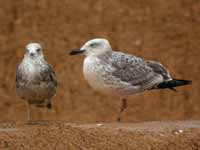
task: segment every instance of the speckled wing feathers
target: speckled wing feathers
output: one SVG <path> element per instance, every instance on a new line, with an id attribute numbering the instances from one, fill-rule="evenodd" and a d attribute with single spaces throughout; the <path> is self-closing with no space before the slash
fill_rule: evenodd
<path id="1" fill-rule="evenodd" d="M 57 86 L 57 81 L 55 75 L 55 73 L 52 68 L 50 64 L 46 64 L 46 68 L 45 66 L 43 71 L 40 71 L 40 81 L 51 82 L 55 85 L 53 86 Z"/>
<path id="2" fill-rule="evenodd" d="M 19 63 L 16 67 L 16 87 L 19 88 L 20 84 L 25 84 L 26 80 L 23 79 L 24 75 L 23 76 L 23 71 L 20 66 L 20 65 Z"/>
<path id="3" fill-rule="evenodd" d="M 144 60 L 138 57 L 132 55 L 128 55 L 123 53 L 117 52 L 113 52 L 111 62 L 112 60 L 112 66 L 115 67 L 115 71 L 112 73 L 115 77 L 120 79 L 120 80 L 131 84 L 134 86 L 140 86 L 144 89 L 148 89 L 151 88 L 157 84 L 160 83 L 163 77 L 159 74 L 153 71 L 153 69 L 149 66 L 147 64 Z"/>
<path id="4" fill-rule="evenodd" d="M 163 76 L 164 80 L 168 80 L 172 79 L 170 75 L 168 70 L 165 68 L 164 67 L 161 63 L 155 61 L 151 61 L 150 60 L 146 61 L 147 65 L 153 69 L 153 71 Z"/>

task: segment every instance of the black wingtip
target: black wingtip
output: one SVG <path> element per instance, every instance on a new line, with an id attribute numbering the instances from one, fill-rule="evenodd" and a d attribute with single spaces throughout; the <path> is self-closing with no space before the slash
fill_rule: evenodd
<path id="1" fill-rule="evenodd" d="M 173 79 L 171 80 L 160 83 L 157 87 L 161 89 L 169 88 L 170 89 L 174 91 L 175 91 L 175 87 L 188 85 L 192 84 L 192 81 L 188 80 Z"/>
<path id="2" fill-rule="evenodd" d="M 174 79 L 172 80 L 183 84 L 180 85 L 188 85 L 192 84 L 192 81 L 190 80 L 184 80 L 178 79 Z"/>

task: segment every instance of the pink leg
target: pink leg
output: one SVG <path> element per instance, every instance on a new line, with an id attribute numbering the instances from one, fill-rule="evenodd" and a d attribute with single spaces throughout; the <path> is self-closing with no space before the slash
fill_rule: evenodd
<path id="1" fill-rule="evenodd" d="M 117 119 L 118 122 L 121 122 L 121 116 L 122 114 L 128 106 L 127 103 L 127 99 L 123 98 L 121 100 L 121 105 L 119 115 Z"/>

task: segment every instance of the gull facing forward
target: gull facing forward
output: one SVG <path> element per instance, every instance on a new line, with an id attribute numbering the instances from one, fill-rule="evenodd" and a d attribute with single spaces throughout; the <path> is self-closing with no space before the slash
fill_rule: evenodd
<path id="1" fill-rule="evenodd" d="M 163 65 L 158 62 L 154 61 L 145 60 L 136 56 L 114 51 L 112 49 L 109 43 L 106 39 L 92 39 L 84 44 L 80 49 L 71 50 L 70 55 L 74 55 L 82 53 L 86 55 L 83 66 L 83 73 L 85 78 L 88 82 L 90 86 L 91 86 L 98 91 L 105 93 L 111 94 L 116 94 L 122 97 L 133 94 L 146 91 L 144 90 L 159 89 L 167 89 L 165 88 L 171 89 L 175 91 L 175 87 L 180 86 L 191 84 L 192 81 L 175 79 L 170 76 L 169 72 Z M 121 114 L 127 106 L 126 99 L 122 99 L 122 103 L 118 120 L 120 121 Z"/>
<path id="2" fill-rule="evenodd" d="M 56 91 L 57 82 L 55 74 L 50 64 L 48 64 L 45 60 L 43 55 L 42 48 L 38 43 L 31 43 L 26 46 L 25 50 L 25 54 L 22 62 L 17 66 L 16 75 L 16 90 L 18 95 L 23 99 L 27 101 L 28 107 L 27 105 L 28 115 L 28 120 L 31 120 L 30 108 L 32 104 L 33 105 L 37 107 L 45 107 L 50 109 L 51 107 L 51 100 L 54 95 L 55 95 Z"/>

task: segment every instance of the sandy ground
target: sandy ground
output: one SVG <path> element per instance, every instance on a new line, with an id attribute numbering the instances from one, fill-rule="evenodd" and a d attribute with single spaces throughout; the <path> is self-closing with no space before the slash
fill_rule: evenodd
<path id="1" fill-rule="evenodd" d="M 200 119 L 200 96 L 199 92 L 200 86 L 200 65 L 199 61 L 200 57 L 199 49 L 200 35 L 200 2 L 196 0 L 167 1 L 163 0 L 153 0 L 149 1 L 141 0 L 128 0 L 124 1 L 118 0 L 105 0 L 97 1 L 89 0 L 85 1 L 77 0 L 64 0 L 60 1 L 38 0 L 17 1 L 9 0 L 0 0 L 0 96 L 0 120 L 26 120 L 26 106 L 24 102 L 16 96 L 15 89 L 15 73 L 16 65 L 20 62 L 23 57 L 25 45 L 30 42 L 40 42 L 43 46 L 46 59 L 53 65 L 58 79 L 58 87 L 57 94 L 53 101 L 53 111 L 46 113 L 39 109 L 33 109 L 33 117 L 37 119 L 64 120 L 70 122 L 86 123 L 105 122 L 115 122 L 119 109 L 119 98 L 112 96 L 107 96 L 94 91 L 85 81 L 82 74 L 82 65 L 83 57 L 71 57 L 65 54 L 68 50 L 79 47 L 86 41 L 92 38 L 99 37 L 103 37 L 108 39 L 114 49 L 144 57 L 145 59 L 149 59 L 161 61 L 170 70 L 172 75 L 176 78 L 189 79 L 193 81 L 193 85 L 185 87 L 178 88 L 179 93 L 167 90 L 149 91 L 142 94 L 133 95 L 129 99 L 129 107 L 123 117 L 123 122 L 153 121 L 158 120 L 165 120 Z"/>
<path id="2" fill-rule="evenodd" d="M 0 134 L 0 149 L 3 150 L 47 150 L 63 150 L 65 149 L 76 150 L 134 150 L 179 150 L 200 150 L 200 121 L 164 122 L 153 122 L 133 124 L 86 124 L 82 125 L 78 124 L 71 124 L 59 121 L 61 122 L 44 122 L 39 125 L 28 125 L 24 123 L 16 122 L 1 123 Z"/>

